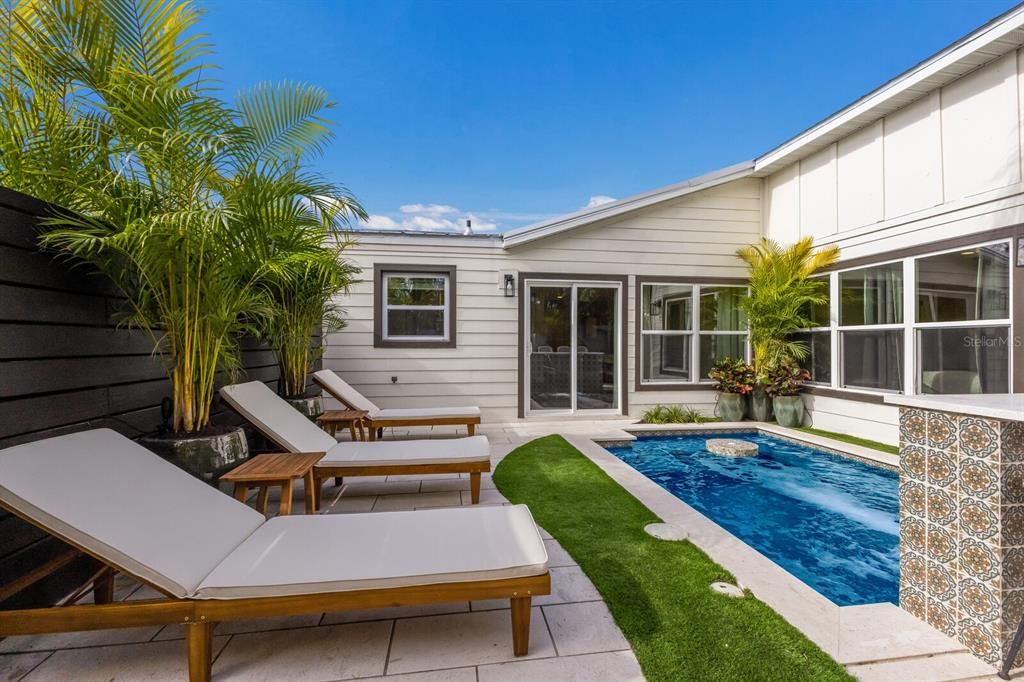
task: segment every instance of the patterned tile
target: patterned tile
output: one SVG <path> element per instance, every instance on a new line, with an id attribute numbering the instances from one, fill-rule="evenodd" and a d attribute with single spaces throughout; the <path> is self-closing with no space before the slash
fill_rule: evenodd
<path id="1" fill-rule="evenodd" d="M 1013 589 L 1011 590 L 1004 590 L 1002 597 L 1002 619 L 1005 626 L 1012 631 L 1017 628 L 1024 616 L 1024 589 Z"/>
<path id="2" fill-rule="evenodd" d="M 996 581 L 991 581 L 983 583 L 972 578 L 964 578 L 958 585 L 959 597 L 958 604 L 962 613 L 980 623 L 991 623 L 996 621 L 1000 618 L 999 591 L 993 585 Z"/>
<path id="3" fill-rule="evenodd" d="M 926 533 L 925 522 L 922 520 L 911 518 L 901 519 L 901 550 L 906 552 L 911 551 L 923 554 L 926 554 Z"/>
<path id="4" fill-rule="evenodd" d="M 926 508 L 927 494 L 925 485 L 920 482 L 904 479 L 899 488 L 899 500 L 901 512 L 910 514 L 919 518 L 925 518 L 926 514 Z"/>
<path id="5" fill-rule="evenodd" d="M 999 477 L 996 465 L 991 461 L 974 458 L 965 457 L 960 460 L 959 471 L 959 480 L 961 491 L 964 495 L 980 500 L 992 498 L 995 494 L 998 499 L 999 486 Z M 997 498 L 991 504 L 998 504 Z"/>
<path id="6" fill-rule="evenodd" d="M 927 439 L 927 444 L 929 448 L 944 450 L 955 450 L 957 441 L 959 415 L 940 412 L 928 412 L 926 417 Z"/>
<path id="7" fill-rule="evenodd" d="M 1003 586 L 1005 590 L 1024 589 L 1024 547 L 1015 547 L 1005 551 L 1002 563 L 1002 572 Z"/>
<path id="8" fill-rule="evenodd" d="M 927 612 L 927 606 L 926 599 L 923 592 L 909 587 L 900 586 L 900 606 L 905 610 L 921 620 L 926 620 Z"/>
<path id="9" fill-rule="evenodd" d="M 1003 504 L 1024 504 L 1024 462 L 1003 464 L 1001 495 Z"/>
<path id="10" fill-rule="evenodd" d="M 946 529 L 934 524 L 927 524 L 927 543 L 926 556 L 930 563 L 935 562 L 946 564 L 955 560 L 957 553 L 957 543 L 953 534 Z"/>
<path id="11" fill-rule="evenodd" d="M 958 582 L 954 563 L 953 568 L 932 562 L 928 562 L 927 567 L 927 584 L 925 592 L 928 599 L 954 604 L 957 602 Z"/>
<path id="12" fill-rule="evenodd" d="M 964 534 L 982 540 L 993 538 L 999 530 L 999 522 L 989 505 L 973 499 L 962 497 L 960 501 L 960 526 Z"/>
<path id="13" fill-rule="evenodd" d="M 983 418 L 965 416 L 960 418 L 958 431 L 959 451 L 962 456 L 990 459 L 994 458 L 998 455 L 999 447 L 999 422 Z"/>
<path id="14" fill-rule="evenodd" d="M 925 591 L 926 583 L 926 575 L 927 567 L 925 557 L 921 554 L 914 552 L 906 552 L 900 556 L 900 585 L 902 590 L 904 586 L 917 590 Z"/>
<path id="15" fill-rule="evenodd" d="M 987 543 L 970 538 L 963 538 L 959 550 L 959 569 L 965 577 L 971 577 L 980 581 L 988 581 L 998 576 L 1000 571 L 1000 563 L 999 558 L 993 546 Z"/>
<path id="16" fill-rule="evenodd" d="M 961 617 L 958 626 L 959 640 L 966 645 L 972 653 L 989 663 L 997 664 L 1001 657 L 1001 646 L 995 635 L 999 631 L 994 627 L 985 625 L 968 618 Z"/>
<path id="17" fill-rule="evenodd" d="M 950 486 L 956 481 L 958 470 L 957 455 L 953 452 L 945 450 L 927 449 L 926 469 L 927 479 L 930 484 L 938 486 Z"/>
<path id="18" fill-rule="evenodd" d="M 925 445 L 927 441 L 926 431 L 927 427 L 926 412 L 918 409 L 901 408 L 899 423 L 900 441 L 901 447 L 907 444 Z"/>
<path id="19" fill-rule="evenodd" d="M 1002 530 L 1001 536 L 1002 544 L 1008 547 L 1024 545 L 1024 505 L 1007 505 L 1003 507 Z"/>
<path id="20" fill-rule="evenodd" d="M 922 482 L 926 480 L 927 450 L 923 447 L 917 446 L 901 447 L 900 464 L 900 472 L 901 478 Z"/>
<path id="21" fill-rule="evenodd" d="M 1024 421 L 1015 421 L 1013 422 L 1003 422 L 1001 426 L 1000 439 L 1002 454 L 1004 461 L 1011 462 L 1024 462 Z"/>
<path id="22" fill-rule="evenodd" d="M 948 527 L 956 521 L 957 513 L 957 507 L 956 502 L 952 495 L 944 489 L 932 486 L 928 486 L 926 490 L 927 502 L 927 520 L 932 523 L 938 524 L 944 527 Z"/>
<path id="23" fill-rule="evenodd" d="M 949 604 L 928 598 L 926 604 L 926 613 L 925 622 L 937 629 L 952 637 L 956 637 L 957 623 L 957 615 L 955 610 Z"/>

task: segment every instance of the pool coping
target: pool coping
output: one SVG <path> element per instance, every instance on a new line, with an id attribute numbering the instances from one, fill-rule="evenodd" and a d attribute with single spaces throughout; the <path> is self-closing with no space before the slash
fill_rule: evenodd
<path id="1" fill-rule="evenodd" d="M 966 652 L 966 647 L 891 603 L 840 607 L 771 560 L 609 452 L 595 441 L 585 437 L 566 435 L 566 439 L 583 454 L 663 520 L 681 526 L 688 532 L 690 541 L 732 574 L 740 585 L 763 601 L 841 664 L 849 666 L 869 665 L 884 661 Z M 756 430 L 841 452 L 847 446 L 838 442 L 818 443 L 822 438 L 763 423 L 744 422 L 694 425 L 690 429 L 676 425 L 637 425 L 628 428 L 630 432 L 644 433 L 678 431 L 683 433 L 704 432 L 713 433 Z M 995 669 L 972 657 L 968 657 L 969 675 L 990 675 Z M 892 466 L 884 458 L 893 456 L 872 451 L 867 459 Z M 969 664 L 970 658 L 978 662 L 977 666 Z"/>

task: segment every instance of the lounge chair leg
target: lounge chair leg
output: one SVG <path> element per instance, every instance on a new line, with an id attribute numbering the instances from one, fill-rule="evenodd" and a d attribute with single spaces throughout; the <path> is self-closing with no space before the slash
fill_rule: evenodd
<path id="1" fill-rule="evenodd" d="M 481 472 L 471 472 L 470 475 L 471 499 L 471 504 L 479 504 L 480 500 L 481 480 Z"/>
<path id="2" fill-rule="evenodd" d="M 528 654 L 529 646 L 531 611 L 531 597 L 512 597 L 511 602 L 512 628 L 513 632 L 513 651 L 515 656 L 524 656 Z"/>
<path id="3" fill-rule="evenodd" d="M 467 429 L 468 435 L 469 436 L 471 437 L 475 435 L 475 424 L 471 423 L 467 425 Z"/>
<path id="4" fill-rule="evenodd" d="M 339 476 L 338 476 L 334 478 L 334 485 L 337 487 L 341 487 L 343 484 L 343 477 Z"/>
<path id="5" fill-rule="evenodd" d="M 209 682 L 211 677 L 212 651 L 212 634 L 215 624 L 205 621 L 188 623 L 186 627 L 186 637 L 188 650 L 189 672 L 190 682 Z"/>

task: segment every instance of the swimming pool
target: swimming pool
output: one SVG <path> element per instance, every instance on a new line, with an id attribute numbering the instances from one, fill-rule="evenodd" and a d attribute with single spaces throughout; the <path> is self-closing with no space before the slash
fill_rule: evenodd
<path id="1" fill-rule="evenodd" d="M 898 476 L 896 472 L 754 432 L 714 435 L 648 436 L 638 438 L 632 445 L 609 447 L 610 452 L 747 543 L 840 606 L 898 601 Z M 705 439 L 717 437 L 739 438 L 759 444 L 757 457 L 728 457 L 709 453 L 705 448 Z"/>

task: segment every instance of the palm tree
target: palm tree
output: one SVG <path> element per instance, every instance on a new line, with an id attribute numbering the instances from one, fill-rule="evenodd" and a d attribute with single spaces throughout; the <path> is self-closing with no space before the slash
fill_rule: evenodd
<path id="1" fill-rule="evenodd" d="M 812 306 L 827 304 L 828 298 L 828 283 L 812 277 L 818 271 L 835 263 L 839 257 L 839 248 L 831 244 L 816 250 L 811 237 L 806 237 L 787 247 L 765 237 L 758 243 L 739 248 L 737 255 L 747 264 L 749 271 L 749 292 L 739 303 L 747 318 L 753 352 L 753 364 L 758 378 L 763 379 L 767 372 L 788 359 L 800 361 L 806 358 L 809 352 L 806 343 L 793 338 L 794 332 L 814 325 L 808 314 Z"/>
<path id="2" fill-rule="evenodd" d="M 358 216 L 362 210 L 350 195 L 303 170 L 303 160 L 330 140 L 329 123 L 319 115 L 330 104 L 304 87 L 267 88 L 276 96 L 241 100 L 237 111 L 223 104 L 204 77 L 214 66 L 206 61 L 211 49 L 195 29 L 200 14 L 191 2 L 176 0 L 26 0 L 3 8 L 2 96 L 5 111 L 0 112 L 0 182 L 69 209 L 47 218 L 43 243 L 96 266 L 117 284 L 128 301 L 121 320 L 149 334 L 166 365 L 173 388 L 173 431 L 196 432 L 208 425 L 216 372 L 240 368 L 239 336 L 262 331 L 275 313 L 274 288 L 323 266 L 327 253 L 337 256 L 339 250 L 322 239 L 327 228 L 337 226 L 341 208 L 322 211 L 322 206 L 346 206 Z"/>

